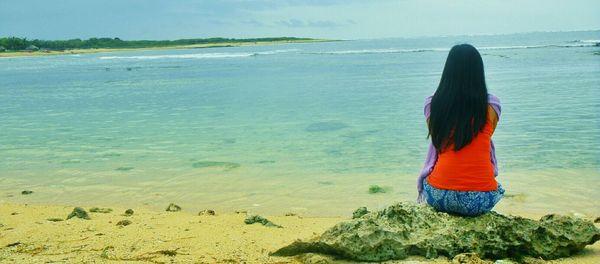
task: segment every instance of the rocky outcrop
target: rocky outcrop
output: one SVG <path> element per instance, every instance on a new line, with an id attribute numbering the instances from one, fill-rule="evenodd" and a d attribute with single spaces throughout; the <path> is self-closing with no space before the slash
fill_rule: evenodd
<path id="1" fill-rule="evenodd" d="M 522 258 L 527 256 L 546 259 L 554 259 L 569 256 L 581 250 L 586 246 L 600 240 L 600 231 L 591 221 L 556 215 L 546 215 L 538 221 L 514 216 L 507 216 L 492 212 L 476 217 L 462 217 L 436 211 L 429 206 L 399 203 L 380 211 L 368 213 L 356 219 L 338 224 L 328 230 L 315 240 L 309 241 L 297 241 L 272 253 L 276 256 L 290 256 L 305 253 L 322 253 L 359 261 L 382 261 L 405 258 L 411 255 L 417 255 L 433 258 L 443 255 L 452 258 L 462 253 L 474 253 L 484 259 Z"/>
<path id="2" fill-rule="evenodd" d="M 68 220 L 74 217 L 77 218 L 88 220 L 90 220 L 91 219 L 88 214 L 83 208 L 79 207 L 75 207 L 72 212 L 68 215 L 66 219 Z"/>

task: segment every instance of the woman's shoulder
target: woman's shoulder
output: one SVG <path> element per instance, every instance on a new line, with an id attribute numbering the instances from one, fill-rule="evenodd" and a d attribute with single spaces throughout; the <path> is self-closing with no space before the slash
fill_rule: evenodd
<path id="1" fill-rule="evenodd" d="M 496 118 L 499 119 L 501 114 L 501 103 L 499 98 L 494 95 L 490 94 L 488 94 L 488 105 L 493 109 L 496 114 Z"/>
<path id="2" fill-rule="evenodd" d="M 500 99 L 496 96 L 492 94 L 488 94 L 488 103 L 491 104 L 498 104 L 499 106 L 500 102 Z"/>
<path id="3" fill-rule="evenodd" d="M 501 104 L 500 99 L 496 96 L 492 94 L 488 94 L 488 103 L 491 108 L 495 111 L 497 119 L 499 119 L 501 112 Z M 425 98 L 424 107 L 424 114 L 426 118 L 430 118 L 429 117 L 431 113 L 431 104 L 433 96 L 434 95 L 432 95 Z"/>

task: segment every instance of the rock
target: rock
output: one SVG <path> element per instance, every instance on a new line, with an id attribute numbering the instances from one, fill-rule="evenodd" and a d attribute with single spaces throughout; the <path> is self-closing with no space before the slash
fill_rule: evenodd
<path id="1" fill-rule="evenodd" d="M 126 226 L 131 224 L 133 223 L 129 220 L 122 220 L 116 223 L 118 224 L 115 225 L 120 226 Z"/>
<path id="2" fill-rule="evenodd" d="M 368 213 L 369 213 L 367 207 L 361 207 L 357 209 L 353 212 L 353 216 L 352 219 L 354 219 L 359 218 Z"/>
<path id="3" fill-rule="evenodd" d="M 204 215 L 209 215 L 213 216 L 216 215 L 215 211 L 210 209 L 205 209 L 207 210 L 203 210 L 198 213 L 199 216 Z"/>
<path id="4" fill-rule="evenodd" d="M 246 224 L 250 224 L 259 223 L 265 226 L 269 227 L 273 227 L 282 228 L 282 226 L 275 224 L 269 220 L 261 216 L 257 215 L 250 215 L 252 216 L 248 216 L 244 221 Z"/>
<path id="5" fill-rule="evenodd" d="M 157 252 L 163 255 L 173 257 L 177 255 L 178 253 L 177 254 L 177 249 L 173 250 L 161 250 Z"/>
<path id="6" fill-rule="evenodd" d="M 12 247 L 17 246 L 23 244 L 19 241 L 11 243 L 10 243 L 5 246 L 6 247 Z"/>
<path id="7" fill-rule="evenodd" d="M 546 261 L 540 258 L 525 257 L 521 260 L 521 264 L 543 264 L 547 263 Z"/>
<path id="8" fill-rule="evenodd" d="M 130 216 L 134 214 L 134 210 L 132 209 L 127 209 L 124 214 L 126 216 Z"/>
<path id="9" fill-rule="evenodd" d="M 600 217 L 597 217 L 594 221 L 594 223 L 600 223 Z"/>
<path id="10" fill-rule="evenodd" d="M 335 262 L 329 257 L 320 255 L 318 254 L 308 253 L 306 254 L 302 254 L 299 259 L 301 263 L 306 264 L 331 264 Z"/>
<path id="11" fill-rule="evenodd" d="M 457 255 L 452 259 L 452 263 L 455 264 L 492 264 L 493 262 L 480 259 L 478 255 L 475 253 L 463 253 Z"/>
<path id="12" fill-rule="evenodd" d="M 167 207 L 166 211 L 171 212 L 176 212 L 181 211 L 182 208 L 179 206 L 173 203 L 172 203 Z"/>
<path id="13" fill-rule="evenodd" d="M 288 212 L 290 213 L 286 213 L 285 216 L 297 216 L 297 214 L 296 213 Z"/>
<path id="14" fill-rule="evenodd" d="M 101 208 L 95 207 L 90 209 L 90 212 L 95 213 L 109 213 L 113 211 L 111 208 Z"/>
<path id="15" fill-rule="evenodd" d="M 369 213 L 357 219 L 340 223 L 326 231 L 318 238 L 308 241 L 298 240 L 272 253 L 275 256 L 290 256 L 306 253 L 317 253 L 334 255 L 344 258 L 361 261 L 381 261 L 403 259 L 411 255 L 420 255 L 429 258 L 435 258 L 442 255 L 452 258 L 462 253 L 474 253 L 485 259 L 499 259 L 510 258 L 521 259 L 527 256 L 546 259 L 555 259 L 570 256 L 580 251 L 586 246 L 600 240 L 600 230 L 589 221 L 565 216 L 549 215 L 542 217 L 539 221 L 513 216 L 507 216 L 492 212 L 476 217 L 462 217 L 436 211 L 429 206 L 406 203 L 397 203 L 383 210 Z"/>
<path id="16" fill-rule="evenodd" d="M 49 218 L 45 220 L 48 220 L 46 221 L 57 222 L 64 221 L 64 219 L 60 218 Z"/>
<path id="17" fill-rule="evenodd" d="M 71 213 L 67 216 L 67 220 L 72 219 L 70 218 L 76 217 L 82 219 L 89 220 L 91 219 L 88 214 L 84 209 L 79 207 L 75 207 Z"/>
<path id="18" fill-rule="evenodd" d="M 384 193 L 387 191 L 384 188 L 377 185 L 371 185 L 368 190 L 368 192 L 371 194 L 380 193 Z"/>
<path id="19" fill-rule="evenodd" d="M 23 195 L 28 195 L 33 193 L 33 191 L 29 190 L 25 190 L 20 193 Z"/>

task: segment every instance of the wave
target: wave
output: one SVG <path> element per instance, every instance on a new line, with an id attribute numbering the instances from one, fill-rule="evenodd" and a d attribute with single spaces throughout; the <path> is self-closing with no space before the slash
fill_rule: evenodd
<path id="1" fill-rule="evenodd" d="M 336 55 L 359 54 L 369 54 L 392 53 L 410 53 L 417 52 L 440 51 L 449 51 L 449 48 L 432 48 L 430 49 L 372 49 L 350 50 L 333 51 L 319 52 L 305 52 L 305 54 L 323 54 Z"/>
<path id="2" fill-rule="evenodd" d="M 366 54 L 400 53 L 408 53 L 431 52 L 447 52 L 451 49 L 447 48 L 422 48 L 420 49 L 372 49 L 350 50 L 331 51 L 317 52 L 305 52 L 305 54 L 332 55 Z M 577 41 L 581 43 L 575 44 L 564 44 L 556 45 L 558 44 L 540 45 L 528 45 L 506 46 L 498 46 L 478 47 L 477 50 L 500 50 L 523 49 L 549 48 L 553 47 L 560 48 L 583 47 L 592 47 L 600 45 L 600 40 L 596 41 L 597 40 L 588 40 L 584 41 Z"/>
<path id="3" fill-rule="evenodd" d="M 219 53 L 201 53 L 181 54 L 159 55 L 151 55 L 129 56 L 105 56 L 99 57 L 99 59 L 106 60 L 128 59 L 135 60 L 145 60 L 168 59 L 208 59 L 229 58 L 233 58 L 250 57 L 262 55 L 272 55 L 282 53 L 292 52 L 299 51 L 296 49 L 288 49 L 284 50 L 276 50 L 257 52 L 241 52 Z"/>
<path id="4" fill-rule="evenodd" d="M 571 42 L 578 43 L 590 43 L 594 45 L 598 44 L 599 42 L 600 44 L 600 39 L 592 39 L 588 40 L 575 40 Z"/>

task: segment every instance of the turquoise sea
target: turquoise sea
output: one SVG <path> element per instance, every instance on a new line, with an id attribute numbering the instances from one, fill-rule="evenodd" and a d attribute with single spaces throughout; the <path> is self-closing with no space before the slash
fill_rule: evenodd
<path id="1" fill-rule="evenodd" d="M 435 92 L 449 47 L 459 43 L 472 43 L 483 55 L 489 92 L 501 98 L 503 110 L 494 138 L 500 170 L 498 178 L 510 194 L 496 208 L 502 212 L 536 215 L 554 212 L 600 216 L 600 31 L 503 35 L 436 37 L 364 40 L 263 46 L 119 52 L 41 57 L 0 58 L 0 201 L 100 206 L 122 206 L 162 208 L 174 201 L 186 210 L 214 209 L 218 212 L 245 210 L 259 213 L 280 214 L 288 212 L 319 216 L 348 215 L 359 206 L 365 205 L 377 209 L 398 200 L 415 200 L 415 182 L 423 163 L 428 142 L 423 112 L 424 98 Z M 383 186 L 387 193 L 368 194 L 369 185 Z M 19 193 L 27 189 L 35 192 L 25 197 Z"/>

